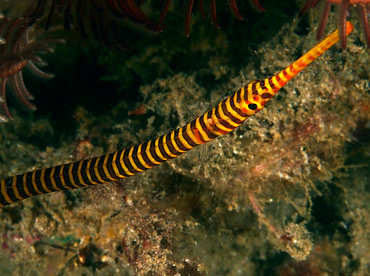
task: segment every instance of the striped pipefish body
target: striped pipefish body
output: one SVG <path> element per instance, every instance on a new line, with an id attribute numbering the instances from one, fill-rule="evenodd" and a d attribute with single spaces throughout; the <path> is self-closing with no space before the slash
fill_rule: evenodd
<path id="1" fill-rule="evenodd" d="M 0 207 L 22 200 L 26 198 L 52 192 L 111 182 L 134 175 L 177 157 L 199 145 L 210 141 L 221 135 L 228 133 L 235 129 L 249 117 L 260 111 L 271 98 L 292 78 L 339 40 L 339 35 L 337 30 L 300 58 L 275 76 L 259 81 L 254 81 L 243 87 L 228 98 L 219 103 L 216 107 L 184 126 L 169 133 L 150 141 L 108 154 L 90 159 L 25 173 L 0 181 L 1 188 L 0 193 Z M 353 29 L 353 25 L 347 21 L 347 36 Z"/>

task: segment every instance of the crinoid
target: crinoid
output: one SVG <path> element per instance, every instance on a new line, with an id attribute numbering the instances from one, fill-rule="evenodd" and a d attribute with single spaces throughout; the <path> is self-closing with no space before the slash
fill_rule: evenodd
<path id="1" fill-rule="evenodd" d="M 353 5 L 361 24 L 366 42 L 367 46 L 370 47 L 370 32 L 368 20 L 367 16 L 368 16 L 370 9 L 370 0 L 325 0 L 323 7 L 320 21 L 317 34 L 317 39 L 321 38 L 324 30 L 327 23 L 328 17 L 332 4 L 338 4 L 339 6 L 338 27 L 340 31 L 340 43 L 342 48 L 345 49 L 346 47 L 346 37 L 345 32 L 346 20 L 349 10 L 350 5 Z M 309 8 L 315 8 L 320 1 L 321 0 L 306 0 L 306 2 L 302 8 L 300 12 L 300 16 L 306 13 Z"/>
<path id="2" fill-rule="evenodd" d="M 155 22 L 145 15 L 143 11 L 140 9 L 141 3 L 137 4 L 134 0 L 122 0 L 118 1 L 110 0 L 86 0 L 74 1 L 54 0 L 50 1 L 46 0 L 39 0 L 36 6 L 30 14 L 30 27 L 36 20 L 41 18 L 51 3 L 47 17 L 45 28 L 47 31 L 52 24 L 52 20 L 60 14 L 63 14 L 62 22 L 65 29 L 70 31 L 72 22 L 82 38 L 88 38 L 88 33 L 92 32 L 92 35 L 96 40 L 105 45 L 112 48 L 116 48 L 120 50 L 130 48 L 125 40 L 125 34 L 126 30 L 123 26 L 129 25 L 146 33 L 156 34 L 164 29 L 165 25 Z M 74 9 L 73 13 L 72 17 L 72 9 Z"/>
<path id="3" fill-rule="evenodd" d="M 186 36 L 189 36 L 190 32 L 190 24 L 193 7 L 195 0 L 188 0 L 185 15 L 185 25 L 184 27 Z M 216 0 L 209 0 L 209 12 L 212 23 L 216 28 L 219 28 L 216 11 Z M 235 0 L 228 0 L 230 9 L 235 17 L 240 20 L 243 20 L 243 16 L 241 15 L 239 11 Z M 161 13 L 159 22 L 162 23 L 166 15 L 172 0 L 165 0 Z M 259 4 L 258 0 L 249 0 L 249 2 L 257 11 L 261 12 L 265 12 L 265 9 Z M 205 18 L 205 9 L 203 0 L 198 0 L 198 4 L 200 12 L 203 18 Z"/>
<path id="4" fill-rule="evenodd" d="M 53 49 L 48 46 L 48 43 L 64 43 L 64 40 L 58 39 L 32 40 L 29 39 L 28 30 L 28 25 L 29 19 L 20 18 L 12 19 L 4 18 L 0 19 L 0 35 L 3 39 L 0 48 L 0 121 L 5 122 L 13 118 L 8 108 L 6 97 L 6 89 L 8 84 L 12 92 L 18 101 L 28 110 L 35 110 L 35 106 L 28 101 L 34 98 L 25 86 L 23 79 L 22 71 L 26 66 L 33 73 L 38 76 L 45 78 L 50 78 L 54 75 L 42 71 L 36 67 L 35 63 L 41 64 L 45 62 L 36 54 L 40 52 L 52 53 Z"/>
<path id="5" fill-rule="evenodd" d="M 46 31 L 51 26 L 53 19 L 57 13 L 62 13 L 63 17 L 62 21 L 65 29 L 70 30 L 72 22 L 82 37 L 88 38 L 88 30 L 90 30 L 94 38 L 103 44 L 115 48 L 129 48 L 125 39 L 125 25 L 129 25 L 134 28 L 149 33 L 156 34 L 162 31 L 166 26 L 163 22 L 173 0 L 165 0 L 161 12 L 159 21 L 152 20 L 142 11 L 141 7 L 144 1 L 122 0 L 83 0 L 77 1 L 71 0 L 67 1 L 61 0 L 38 0 L 38 3 L 30 15 L 30 26 L 37 20 L 41 18 L 47 9 L 49 3 L 51 2 L 45 26 Z M 190 26 L 191 16 L 195 0 L 188 0 L 187 3 L 182 3 L 185 7 L 185 31 L 186 35 L 190 35 Z M 211 20 L 214 26 L 219 27 L 216 12 L 216 4 L 215 0 L 211 0 L 208 6 Z M 229 0 L 230 8 L 235 17 L 242 21 L 243 17 L 239 12 L 235 0 Z M 250 4 L 258 11 L 263 12 L 265 11 L 257 0 L 249 0 Z M 203 0 L 198 0 L 199 8 L 201 14 L 205 19 L 205 8 Z M 72 16 L 72 9 L 75 9 L 74 16 Z"/>

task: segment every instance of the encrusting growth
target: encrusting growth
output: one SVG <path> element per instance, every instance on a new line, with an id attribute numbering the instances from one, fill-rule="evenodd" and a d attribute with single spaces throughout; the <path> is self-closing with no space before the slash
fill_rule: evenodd
<path id="1" fill-rule="evenodd" d="M 275 76 L 259 81 L 254 81 L 243 87 L 228 98 L 219 103 L 216 107 L 184 126 L 169 133 L 150 141 L 108 154 L 90 159 L 25 173 L 1 181 L 0 202 L 1 207 L 26 198 L 56 191 L 71 189 L 114 181 L 142 172 L 176 157 L 192 149 L 198 145 L 208 142 L 219 136 L 230 132 L 239 126 L 249 117 L 259 112 L 274 95 L 291 79 L 322 54 L 339 40 L 338 29 L 296 61 Z M 353 30 L 353 25 L 347 21 L 346 36 Z"/>

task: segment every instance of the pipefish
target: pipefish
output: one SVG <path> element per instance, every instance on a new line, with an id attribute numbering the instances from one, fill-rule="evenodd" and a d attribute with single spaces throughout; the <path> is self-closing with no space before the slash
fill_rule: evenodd
<path id="1" fill-rule="evenodd" d="M 78 188 L 88 186 L 107 183 L 131 176 L 154 167 L 178 156 L 200 145 L 210 141 L 221 135 L 227 134 L 238 127 L 249 117 L 262 110 L 268 101 L 290 80 L 333 45 L 339 41 L 339 32 L 337 30 L 289 66 L 274 76 L 263 80 L 252 81 L 221 102 L 215 107 L 186 125 L 150 141 L 121 150 L 94 158 L 25 173 L 0 181 L 0 207 L 31 197 L 52 192 Z M 352 31 L 354 26 L 348 21 L 345 29 L 347 37 Z"/>

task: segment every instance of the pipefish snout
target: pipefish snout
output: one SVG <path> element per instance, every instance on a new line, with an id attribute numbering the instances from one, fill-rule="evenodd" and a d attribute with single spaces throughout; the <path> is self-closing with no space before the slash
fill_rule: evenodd
<path id="1" fill-rule="evenodd" d="M 330 35 L 296 61 L 276 75 L 264 80 L 254 81 L 245 86 L 226 99 L 221 102 L 215 107 L 186 125 L 150 141 L 121 150 L 94 158 L 25 173 L 0 181 L 1 186 L 0 195 L 0 207 L 31 197 L 52 192 L 106 183 L 128 177 L 149 169 L 181 155 L 199 145 L 210 141 L 221 135 L 226 134 L 238 127 L 249 117 L 263 109 L 266 104 L 285 84 L 339 40 L 339 32 L 337 30 Z M 346 36 L 353 31 L 353 25 L 347 21 L 346 30 Z"/>

